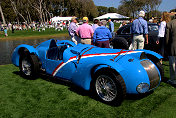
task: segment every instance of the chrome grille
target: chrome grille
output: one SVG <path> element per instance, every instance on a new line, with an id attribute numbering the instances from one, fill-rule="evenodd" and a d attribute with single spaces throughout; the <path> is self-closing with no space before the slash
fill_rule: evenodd
<path id="1" fill-rule="evenodd" d="M 160 81 L 160 79 L 158 71 L 156 67 L 152 62 L 148 60 L 143 60 L 145 61 L 141 61 L 141 65 L 143 66 L 147 73 L 150 81 L 150 90 L 158 86 L 158 85 Z"/>

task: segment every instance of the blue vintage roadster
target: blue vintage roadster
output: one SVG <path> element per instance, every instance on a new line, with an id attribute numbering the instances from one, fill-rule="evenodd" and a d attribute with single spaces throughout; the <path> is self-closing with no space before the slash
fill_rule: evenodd
<path id="1" fill-rule="evenodd" d="M 124 98 L 126 94 L 139 94 L 146 93 L 153 90 L 158 87 L 161 81 L 163 70 L 160 61 L 163 57 L 153 51 L 145 50 L 139 50 L 131 51 L 133 50 L 113 49 L 101 48 L 90 45 L 85 45 L 81 44 L 75 45 L 73 42 L 65 40 L 59 41 L 52 39 L 47 41 L 46 41 L 35 47 L 28 45 L 23 44 L 18 46 L 14 51 L 12 56 L 12 60 L 13 64 L 19 67 L 22 75 L 29 78 L 35 78 L 41 72 L 43 72 L 59 79 L 63 79 L 68 80 L 80 87 L 86 90 L 91 90 L 99 99 L 108 104 L 120 104 Z"/>

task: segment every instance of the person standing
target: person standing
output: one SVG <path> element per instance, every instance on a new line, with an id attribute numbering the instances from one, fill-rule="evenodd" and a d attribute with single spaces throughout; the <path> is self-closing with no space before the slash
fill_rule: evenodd
<path id="1" fill-rule="evenodd" d="M 7 32 L 7 28 L 5 26 L 4 31 L 5 37 L 9 36 L 8 35 Z"/>
<path id="2" fill-rule="evenodd" d="M 118 27 L 120 28 L 126 25 L 127 25 L 125 21 L 123 21 L 121 25 Z"/>
<path id="3" fill-rule="evenodd" d="M 110 30 L 106 27 L 105 28 L 106 23 L 101 21 L 100 24 L 101 26 L 96 29 L 93 36 L 93 41 L 94 45 L 100 47 L 105 48 L 109 48 L 109 40 L 113 38 L 112 37 Z"/>
<path id="4" fill-rule="evenodd" d="M 144 41 L 145 41 L 147 45 L 148 43 L 148 28 L 147 21 L 143 19 L 145 15 L 145 12 L 144 11 L 140 11 L 139 14 L 139 18 L 133 21 L 132 26 L 132 39 L 133 37 L 132 46 L 133 50 L 139 49 L 143 49 L 144 47 Z M 146 37 L 146 42 L 145 40 Z M 144 37 L 145 35 L 145 39 Z"/>
<path id="5" fill-rule="evenodd" d="M 81 43 L 84 44 L 90 44 L 91 46 L 92 36 L 93 38 L 93 33 L 94 33 L 92 28 L 88 23 L 88 18 L 87 17 L 83 17 L 83 24 L 77 28 L 76 32 L 77 34 L 81 39 Z"/>
<path id="6" fill-rule="evenodd" d="M 112 18 L 108 17 L 109 27 L 109 29 L 111 33 L 112 37 L 114 37 L 114 24 L 111 19 Z"/>
<path id="7" fill-rule="evenodd" d="M 169 58 L 170 72 L 170 80 L 168 80 L 168 84 L 169 83 L 173 85 L 176 85 L 176 14 L 174 19 L 175 20 L 173 20 L 168 23 L 167 22 L 166 29 L 166 50 L 168 54 Z"/>
<path id="8" fill-rule="evenodd" d="M 80 43 L 79 38 L 76 33 L 77 28 L 78 28 L 76 24 L 77 22 L 77 17 L 72 17 L 71 22 L 68 29 L 69 33 L 70 37 L 71 35 L 71 40 L 76 44 Z"/>
<path id="9" fill-rule="evenodd" d="M 158 39 L 156 43 L 156 44 L 160 44 L 160 51 L 159 49 L 160 54 L 164 57 L 164 40 L 165 42 L 164 36 L 165 38 L 166 23 L 168 23 L 170 21 L 170 17 L 168 13 L 166 12 L 165 11 L 162 15 L 161 22 L 159 28 Z"/>
<path id="10" fill-rule="evenodd" d="M 94 32 L 96 29 L 97 28 L 99 27 L 98 23 L 99 25 L 99 21 L 100 20 L 96 19 L 95 18 L 94 23 L 92 27 Z"/>
<path id="11" fill-rule="evenodd" d="M 8 28 L 9 30 L 13 30 L 11 28 L 12 25 L 9 21 Z"/>
<path id="12" fill-rule="evenodd" d="M 14 24 L 12 24 L 12 33 L 14 33 L 15 27 L 14 29 Z"/>

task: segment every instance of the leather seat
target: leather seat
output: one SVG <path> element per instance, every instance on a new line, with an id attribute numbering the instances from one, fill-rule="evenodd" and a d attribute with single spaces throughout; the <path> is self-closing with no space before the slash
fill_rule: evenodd
<path id="1" fill-rule="evenodd" d="M 50 44 L 47 54 L 47 58 L 53 60 L 58 60 L 59 59 L 58 52 L 59 54 L 59 49 L 56 44 L 56 42 L 53 38 L 50 43 Z"/>
<path id="2" fill-rule="evenodd" d="M 63 60 L 63 54 L 65 50 L 66 48 L 67 50 L 67 46 L 65 45 L 60 47 L 59 48 L 59 52 L 58 57 L 59 55 L 59 60 Z"/>

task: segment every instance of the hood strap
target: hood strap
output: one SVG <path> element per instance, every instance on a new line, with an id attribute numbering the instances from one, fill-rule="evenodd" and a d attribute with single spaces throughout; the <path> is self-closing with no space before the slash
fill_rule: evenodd
<path id="1" fill-rule="evenodd" d="M 122 53 L 124 49 L 123 49 L 112 59 L 109 60 L 113 61 Z"/>

